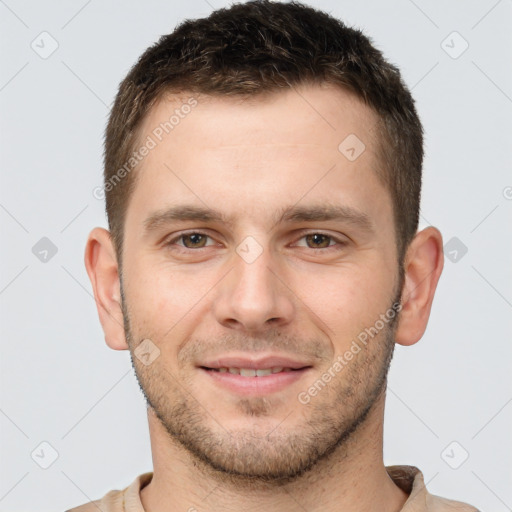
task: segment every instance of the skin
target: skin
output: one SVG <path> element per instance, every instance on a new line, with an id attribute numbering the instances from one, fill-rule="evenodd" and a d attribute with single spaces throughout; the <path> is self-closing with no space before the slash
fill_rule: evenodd
<path id="1" fill-rule="evenodd" d="M 327 86 L 308 86 L 242 101 L 228 98 L 194 96 L 199 103 L 148 155 L 136 169 L 136 185 L 127 210 L 121 275 L 109 232 L 97 227 L 89 235 L 85 258 L 107 344 L 114 350 L 130 350 L 139 383 L 148 403 L 148 416 L 154 467 L 153 480 L 140 492 L 144 508 L 153 512 L 176 510 L 242 510 L 293 511 L 299 504 L 310 512 L 338 510 L 391 512 L 400 510 L 408 497 L 390 479 L 383 464 L 382 445 L 386 376 L 394 344 L 412 345 L 424 334 L 443 261 L 441 233 L 433 226 L 416 233 L 404 260 L 405 280 L 400 287 L 391 196 L 378 177 L 379 162 L 375 130 L 376 115 L 351 93 Z M 247 354 L 279 352 L 307 361 L 312 366 L 301 378 L 280 391 L 247 398 L 219 387 L 196 364 L 232 350 Z M 318 380 L 349 349 L 354 339 L 378 320 L 401 297 L 402 308 L 396 321 L 387 323 L 307 405 L 296 398 Z M 279 222 L 279 215 L 286 206 L 344 205 L 367 214 L 371 231 L 346 220 Z M 144 221 L 154 213 L 179 203 L 218 209 L 233 222 L 176 221 L 159 225 L 154 231 L 144 232 Z M 141 125 L 141 141 L 192 94 L 161 98 Z M 367 148 L 354 162 L 347 159 L 337 147 L 350 134 L 356 134 Z M 146 338 L 161 352 L 148 366 L 133 352 Z M 248 251 L 263 250 L 250 264 L 235 250 L 250 235 L 255 241 Z M 185 230 L 200 232 L 208 238 L 179 238 Z M 310 238 L 315 232 L 328 237 Z"/>

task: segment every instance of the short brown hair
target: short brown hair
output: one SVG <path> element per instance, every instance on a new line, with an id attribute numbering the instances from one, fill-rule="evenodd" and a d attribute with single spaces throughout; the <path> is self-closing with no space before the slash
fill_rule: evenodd
<path id="1" fill-rule="evenodd" d="M 106 205 L 107 216 L 119 264 L 122 258 L 124 219 L 135 181 L 133 173 L 123 173 L 123 179 L 114 180 L 133 152 L 141 123 L 151 107 L 166 92 L 188 91 L 199 94 L 246 97 L 273 92 L 304 84 L 330 83 L 353 92 L 377 113 L 380 145 L 379 152 L 383 166 L 382 178 L 392 197 L 398 256 L 401 265 L 407 247 L 417 231 L 419 213 L 423 151 L 423 131 L 411 94 L 403 82 L 398 69 L 384 59 L 382 54 L 360 30 L 348 27 L 336 18 L 298 2 L 282 3 L 265 0 L 256 0 L 217 10 L 202 19 L 184 21 L 170 34 L 161 37 L 158 42 L 145 51 L 120 85 L 105 133 L 104 176 Z"/>

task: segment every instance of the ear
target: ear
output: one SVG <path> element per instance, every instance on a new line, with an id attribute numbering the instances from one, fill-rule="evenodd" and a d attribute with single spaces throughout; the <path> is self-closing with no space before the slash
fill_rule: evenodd
<path id="1" fill-rule="evenodd" d="M 411 345 L 420 340 L 424 333 L 427 325 L 435 292 L 444 264 L 444 260 L 442 236 L 437 228 L 430 226 L 417 233 L 408 248 L 404 263 L 405 277 L 402 292 L 402 307 L 395 336 L 395 342 L 405 346 Z"/>
<path id="2" fill-rule="evenodd" d="M 86 269 L 93 288 L 97 309 L 107 345 L 114 350 L 124 350 L 129 348 L 126 340 L 121 305 L 120 284 L 117 259 L 109 231 L 99 227 L 93 229 L 89 235 L 86 246 L 84 258 Z"/>

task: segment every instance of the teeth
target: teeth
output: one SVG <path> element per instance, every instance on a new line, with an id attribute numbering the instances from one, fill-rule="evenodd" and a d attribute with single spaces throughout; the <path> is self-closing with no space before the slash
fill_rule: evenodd
<path id="1" fill-rule="evenodd" d="M 228 373 L 239 375 L 243 377 L 262 377 L 273 374 L 283 372 L 288 372 L 293 370 L 291 368 L 275 367 L 263 369 L 256 369 L 236 368 L 232 367 L 228 368 L 224 367 L 222 368 L 217 368 L 212 370 L 222 373 Z"/>

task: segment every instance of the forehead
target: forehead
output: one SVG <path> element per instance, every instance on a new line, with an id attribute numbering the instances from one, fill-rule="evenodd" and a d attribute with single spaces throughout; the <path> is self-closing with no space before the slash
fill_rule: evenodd
<path id="1" fill-rule="evenodd" d="M 264 144 L 324 145 L 336 148 L 346 135 L 355 134 L 366 146 L 369 154 L 378 146 L 378 115 L 354 93 L 331 84 L 325 84 L 304 85 L 277 92 L 267 92 L 247 97 L 197 94 L 192 92 L 164 93 L 153 106 L 140 127 L 140 136 L 152 135 L 158 143 L 179 143 L 182 137 L 204 148 L 210 147 Z"/>
<path id="2" fill-rule="evenodd" d="M 186 204 L 211 205 L 217 210 L 226 210 L 226 216 L 234 217 L 238 211 L 259 216 L 265 212 L 274 220 L 276 212 L 310 197 L 318 206 L 318 199 L 360 209 L 369 208 L 368 215 L 390 214 L 389 203 L 386 210 L 379 202 L 390 203 L 389 196 L 377 177 L 381 173 L 378 152 L 378 116 L 353 93 L 331 86 L 312 85 L 243 99 L 234 97 L 197 95 L 192 93 L 166 94 L 154 105 L 140 127 L 139 144 L 152 146 L 135 170 L 136 184 L 131 202 L 138 213 L 160 210 L 186 199 Z"/>

